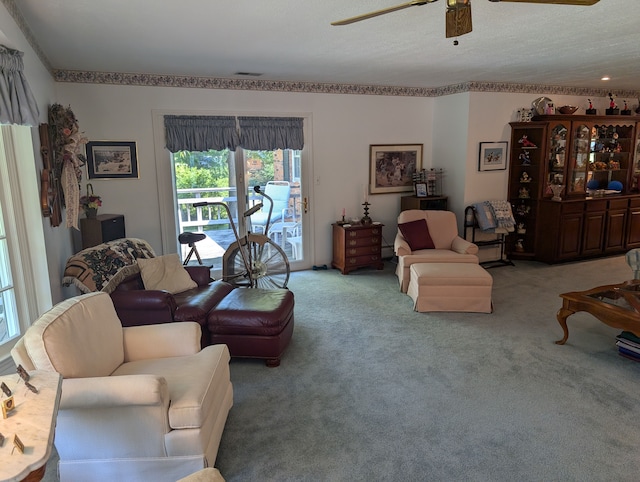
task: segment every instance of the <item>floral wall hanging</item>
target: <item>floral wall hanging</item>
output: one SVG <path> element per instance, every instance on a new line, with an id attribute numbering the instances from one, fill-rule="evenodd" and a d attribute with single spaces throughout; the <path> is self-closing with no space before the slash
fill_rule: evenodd
<path id="1" fill-rule="evenodd" d="M 51 169 L 51 187 L 56 190 L 53 194 L 60 204 L 66 208 L 66 226 L 78 229 L 78 218 L 80 211 L 80 185 L 82 178 L 81 167 L 85 165 L 86 161 L 83 148 L 88 141 L 79 130 L 78 122 L 70 107 L 64 107 L 59 104 L 53 104 L 49 109 L 49 135 L 50 139 L 52 164 Z"/>

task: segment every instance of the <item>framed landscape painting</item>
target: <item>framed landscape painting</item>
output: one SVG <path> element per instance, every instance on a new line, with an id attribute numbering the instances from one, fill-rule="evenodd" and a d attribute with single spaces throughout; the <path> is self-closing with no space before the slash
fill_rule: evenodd
<path id="1" fill-rule="evenodd" d="M 422 170 L 423 144 L 399 144 L 397 145 L 370 145 L 370 179 L 369 190 L 371 194 L 403 192 L 413 192 L 413 173 Z"/>
<path id="2" fill-rule="evenodd" d="M 129 141 L 89 141 L 86 146 L 88 178 L 95 179 L 138 178 L 138 167 L 136 147 L 136 143 Z"/>

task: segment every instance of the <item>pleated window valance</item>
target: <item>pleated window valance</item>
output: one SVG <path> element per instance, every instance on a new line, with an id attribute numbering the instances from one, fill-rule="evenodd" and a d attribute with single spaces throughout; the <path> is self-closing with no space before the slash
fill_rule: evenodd
<path id="1" fill-rule="evenodd" d="M 237 118 L 233 116 L 172 116 L 165 116 L 166 146 L 170 152 L 177 152 L 182 150 L 195 151 L 220 150 L 227 149 L 234 150 L 238 147 L 255 150 L 296 149 L 302 149 L 304 143 L 303 118 L 264 117 L 241 117 Z"/>
<path id="2" fill-rule="evenodd" d="M 239 138 L 235 117 L 231 116 L 177 116 L 169 115 L 164 117 L 166 134 L 166 147 L 171 152 L 176 152 L 184 150 L 195 151 L 222 150 L 226 149 L 235 150 L 239 143 Z"/>
<path id="3" fill-rule="evenodd" d="M 240 144 L 244 149 L 259 150 L 291 149 L 300 150 L 304 147 L 303 122 L 303 118 L 263 117 L 239 117 L 240 133 Z"/>
<path id="4" fill-rule="evenodd" d="M 28 84 L 23 71 L 23 52 L 0 45 L 0 124 L 14 124 L 19 125 L 34 126 L 38 125 L 39 112 L 35 98 Z"/>

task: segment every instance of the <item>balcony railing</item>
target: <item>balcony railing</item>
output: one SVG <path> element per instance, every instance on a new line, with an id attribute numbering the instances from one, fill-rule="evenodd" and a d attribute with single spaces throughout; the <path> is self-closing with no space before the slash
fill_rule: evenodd
<path id="1" fill-rule="evenodd" d="M 233 216 L 234 223 L 238 224 L 237 219 L 237 187 L 217 187 L 215 188 L 193 188 L 177 190 L 179 214 L 178 218 L 179 224 L 179 232 L 192 231 L 194 227 L 199 232 L 218 229 L 230 229 L 229 223 L 225 209 L 221 206 L 213 205 L 194 207 L 193 204 L 204 201 L 211 202 L 220 202 L 227 203 Z M 290 199 L 290 208 L 287 221 L 299 219 L 300 209 L 299 203 L 300 193 L 299 186 L 294 185 Z M 251 193 L 248 208 L 252 207 L 257 202 L 261 202 L 262 197 Z"/>
<path id="2" fill-rule="evenodd" d="M 235 213 L 234 204 L 237 203 L 236 187 L 220 187 L 218 188 L 203 188 L 177 189 L 178 198 L 179 218 L 179 231 L 183 232 L 189 228 L 196 228 L 196 230 L 202 232 L 208 227 L 215 229 L 219 226 L 224 229 L 229 227 L 229 223 L 226 211 L 222 206 L 213 205 L 194 207 L 193 204 L 206 200 L 208 202 L 220 202 L 227 203 L 233 215 Z M 234 218 L 235 223 L 238 218 Z"/>

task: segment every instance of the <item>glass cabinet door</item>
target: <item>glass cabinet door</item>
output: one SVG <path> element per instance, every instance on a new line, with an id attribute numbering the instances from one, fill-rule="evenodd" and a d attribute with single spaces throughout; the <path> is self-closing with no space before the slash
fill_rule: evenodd
<path id="1" fill-rule="evenodd" d="M 617 125 L 594 125 L 591 130 L 590 153 L 585 187 L 590 194 L 601 193 L 627 192 L 630 188 L 627 184 L 629 177 L 629 171 L 631 167 L 631 156 L 636 149 L 633 137 L 633 126 Z"/>
<path id="2" fill-rule="evenodd" d="M 631 192 L 637 193 L 640 192 L 640 129 L 638 129 L 637 137 L 635 141 L 633 171 L 632 175 Z"/>
<path id="3" fill-rule="evenodd" d="M 592 139 L 590 126 L 585 124 L 578 124 L 573 126 L 571 145 L 571 156 L 568 168 L 568 182 L 566 188 L 568 196 L 577 195 L 584 195 L 586 191 L 586 173 L 590 157 L 590 144 Z"/>
<path id="4" fill-rule="evenodd" d="M 566 156 L 566 146 L 568 130 L 564 123 L 554 123 L 549 126 L 549 135 L 547 164 L 547 175 L 545 189 L 544 193 L 546 197 L 551 196 L 552 192 L 548 185 L 552 184 L 563 185 L 565 178 Z"/>

